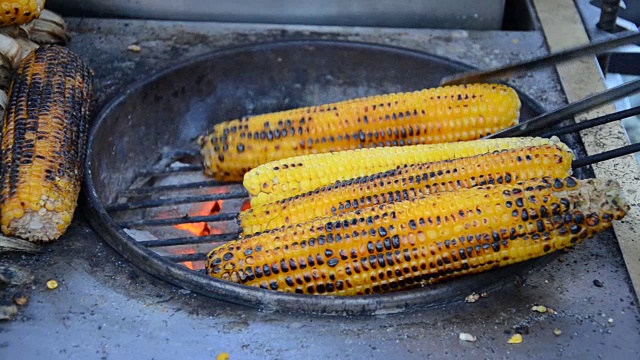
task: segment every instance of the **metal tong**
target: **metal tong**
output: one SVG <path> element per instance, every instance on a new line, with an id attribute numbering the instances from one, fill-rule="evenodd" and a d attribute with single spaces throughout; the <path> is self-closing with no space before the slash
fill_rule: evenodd
<path id="1" fill-rule="evenodd" d="M 640 79 L 638 79 L 621 85 L 550 112 L 538 116 L 509 128 L 484 137 L 487 138 L 534 136 L 546 137 L 562 135 L 630 117 L 640 114 L 640 106 L 585 121 L 557 129 L 547 130 L 552 126 L 564 120 L 572 118 L 579 113 L 640 91 Z M 471 71 L 446 77 L 441 80 L 441 85 L 449 85 L 473 83 L 499 79 L 519 73 L 532 70 L 589 55 L 594 55 L 608 51 L 624 45 L 640 43 L 640 33 L 625 34 L 612 39 L 570 49 L 507 66 L 485 71 Z M 575 160 L 572 166 L 576 168 L 640 151 L 640 143 L 638 143 Z"/>

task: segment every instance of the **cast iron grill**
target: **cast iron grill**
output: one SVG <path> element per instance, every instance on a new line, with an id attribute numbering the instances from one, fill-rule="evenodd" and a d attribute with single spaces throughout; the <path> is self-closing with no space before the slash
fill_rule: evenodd
<path id="1" fill-rule="evenodd" d="M 558 253 L 507 267 L 423 288 L 393 293 L 352 297 L 310 296 L 277 292 L 232 283 L 210 277 L 201 272 L 206 254 L 218 244 L 236 238 L 238 231 L 236 218 L 248 196 L 241 184 L 217 182 L 203 175 L 198 152 L 193 139 L 206 131 L 216 122 L 253 113 L 261 113 L 376 94 L 412 90 L 435 86 L 444 76 L 468 70 L 467 66 L 439 57 L 394 47 L 334 41 L 286 41 L 227 49 L 205 55 L 161 72 L 131 87 L 102 110 L 90 136 L 85 176 L 85 189 L 90 222 L 109 244 L 134 264 L 153 275 L 173 284 L 217 299 L 269 310 L 338 315 L 357 315 L 391 313 L 438 306 L 463 299 L 472 292 L 485 292 L 497 289 L 556 257 Z M 521 120 L 531 119 L 542 112 L 541 107 L 522 93 Z M 561 139 L 581 157 L 584 153 L 576 135 L 566 135 Z M 205 229 L 192 234 L 181 230 L 196 224 Z M 575 171 L 577 177 L 585 174 L 581 171 Z"/>
<path id="2" fill-rule="evenodd" d="M 116 203 L 106 206 L 107 212 L 117 221 L 117 225 L 123 229 L 141 245 L 155 252 L 166 260 L 183 265 L 191 270 L 200 270 L 204 268 L 204 261 L 208 252 L 219 244 L 236 239 L 239 233 L 235 223 L 242 204 L 248 199 L 248 194 L 241 184 L 226 184 L 204 177 L 202 165 L 183 163 L 184 159 L 200 161 L 196 151 L 171 151 L 161 156 L 161 161 L 150 170 L 141 172 L 130 187 L 118 194 Z M 140 230 L 154 239 L 140 238 Z M 210 213 L 205 215 L 198 215 L 202 211 Z M 181 233 L 189 234 L 184 236 L 175 236 Z"/>

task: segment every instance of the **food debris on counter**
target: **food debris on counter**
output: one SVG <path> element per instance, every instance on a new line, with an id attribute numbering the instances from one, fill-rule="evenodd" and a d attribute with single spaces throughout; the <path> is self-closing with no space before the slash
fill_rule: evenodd
<path id="1" fill-rule="evenodd" d="M 219 353 L 216 357 L 216 360 L 229 360 L 230 358 L 229 354 L 226 352 L 221 352 L 223 353 Z"/>
<path id="2" fill-rule="evenodd" d="M 474 303 L 479 300 L 480 296 L 480 295 L 474 292 L 473 293 L 465 297 L 465 302 L 470 303 Z"/>
<path id="3" fill-rule="evenodd" d="M 54 279 L 50 279 L 52 280 L 47 281 L 46 285 L 48 289 L 53 290 L 57 289 L 59 285 L 57 281 Z"/>
<path id="4" fill-rule="evenodd" d="M 459 339 L 462 341 L 470 342 L 474 342 L 477 341 L 477 337 L 471 334 L 462 332 L 462 333 L 459 334 Z"/>
<path id="5" fill-rule="evenodd" d="M 27 294 L 22 292 L 17 294 L 16 293 L 13 297 L 13 300 L 15 304 L 19 306 L 23 306 L 27 303 L 29 298 Z"/>
<path id="6" fill-rule="evenodd" d="M 543 305 L 534 305 L 531 309 L 531 311 L 542 313 L 546 313 L 547 312 L 547 308 Z"/>
<path id="7" fill-rule="evenodd" d="M 506 342 L 509 344 L 519 344 L 523 342 L 523 338 L 521 334 L 517 333 L 513 335 L 512 335 L 508 341 Z"/>

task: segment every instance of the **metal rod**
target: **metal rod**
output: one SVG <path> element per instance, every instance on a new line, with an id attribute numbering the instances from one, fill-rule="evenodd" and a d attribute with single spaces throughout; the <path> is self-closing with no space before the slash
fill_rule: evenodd
<path id="1" fill-rule="evenodd" d="M 188 172 L 203 171 L 203 165 L 186 165 L 184 166 L 169 167 L 165 168 L 156 170 L 148 170 L 140 172 L 137 176 L 146 176 L 161 175 Z"/>
<path id="2" fill-rule="evenodd" d="M 617 18 L 620 5 L 620 0 L 602 0 L 600 19 L 597 25 L 598 28 L 607 32 L 612 33 L 615 31 Z"/>
<path id="3" fill-rule="evenodd" d="M 633 116 L 640 114 L 640 106 L 636 106 L 636 107 L 613 113 L 602 116 L 596 118 L 583 121 L 557 129 L 553 129 L 538 136 L 543 137 L 559 136 L 579 131 L 611 122 L 624 119 Z"/>
<path id="4" fill-rule="evenodd" d="M 530 60 L 486 71 L 472 71 L 445 77 L 442 79 L 440 85 L 448 85 L 465 84 L 477 82 L 485 82 L 489 80 L 501 78 L 524 71 L 529 72 L 545 66 L 557 65 L 557 63 L 589 55 L 593 55 L 625 45 L 632 44 L 640 42 L 640 33 L 634 32 L 633 33 L 579 47 L 562 51 Z"/>
<path id="5" fill-rule="evenodd" d="M 149 226 L 171 226 L 179 224 L 205 222 L 214 222 L 231 221 L 237 219 L 237 213 L 223 213 L 225 214 L 220 214 L 205 216 L 188 216 L 176 218 L 158 219 L 145 219 L 121 222 L 118 225 L 123 228 L 127 228 Z"/>
<path id="6" fill-rule="evenodd" d="M 213 180 L 206 180 L 208 181 L 192 182 L 183 184 L 179 184 L 159 186 L 155 186 L 135 188 L 129 189 L 124 191 L 120 193 L 119 197 L 130 197 L 154 194 L 185 190 L 211 187 L 225 185 L 219 181 Z"/>
<path id="7" fill-rule="evenodd" d="M 575 169 L 615 158 L 638 152 L 640 152 L 640 143 L 636 143 L 630 145 L 597 154 L 574 160 L 571 167 Z"/>
<path id="8" fill-rule="evenodd" d="M 106 206 L 106 210 L 110 212 L 124 211 L 128 210 L 176 205 L 192 203 L 206 202 L 222 200 L 237 199 L 248 197 L 247 191 L 243 189 L 235 190 L 227 193 L 202 195 L 198 196 L 193 196 L 174 198 L 165 198 L 123 203 Z"/>
<path id="9" fill-rule="evenodd" d="M 207 257 L 206 254 L 202 253 L 196 253 L 192 254 L 169 255 L 164 256 L 164 258 L 170 261 L 175 262 L 179 262 L 200 261 L 205 261 Z"/>
<path id="10" fill-rule="evenodd" d="M 194 236 L 188 237 L 174 238 L 159 240 L 152 240 L 138 241 L 138 243 L 148 248 L 159 247 L 182 245 L 188 245 L 208 243 L 219 243 L 226 242 L 234 240 L 238 238 L 238 233 L 234 234 L 221 234 L 202 236 Z"/>
<path id="11" fill-rule="evenodd" d="M 533 136 L 545 129 L 547 129 L 559 122 L 573 117 L 579 113 L 603 104 L 640 91 L 640 79 L 637 79 L 621 85 L 571 104 L 556 110 L 536 117 L 527 121 L 487 136 L 485 138 L 517 137 L 522 136 Z"/>

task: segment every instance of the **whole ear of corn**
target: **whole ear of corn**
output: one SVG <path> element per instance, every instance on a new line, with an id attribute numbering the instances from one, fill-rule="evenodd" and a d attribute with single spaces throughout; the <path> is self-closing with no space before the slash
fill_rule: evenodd
<path id="1" fill-rule="evenodd" d="M 563 177 L 571 175 L 571 166 L 573 155 L 566 146 L 552 145 L 542 145 L 501 150 L 475 156 L 429 163 L 409 165 L 373 175 L 338 182 L 300 195 L 259 206 L 240 213 L 240 223 L 244 236 L 258 232 L 308 221 L 318 217 L 327 217 L 366 207 L 412 199 L 443 191 L 449 191 L 481 185 L 515 183 L 526 179 L 539 178 L 544 176 Z"/>
<path id="2" fill-rule="evenodd" d="M 292 197 L 341 181 L 388 171 L 400 166 L 416 164 L 474 156 L 499 150 L 544 145 L 557 145 L 569 151 L 567 147 L 556 138 L 548 139 L 524 137 L 520 138 L 505 138 L 469 141 L 452 143 L 363 149 L 332 153 L 300 156 L 276 161 L 258 167 L 246 173 L 243 184 L 251 196 L 251 207 L 258 207 L 264 204 Z"/>
<path id="3" fill-rule="evenodd" d="M 22 25 L 30 22 L 39 16 L 45 5 L 45 0 L 0 0 L 0 26 L 18 25 Z"/>
<path id="4" fill-rule="evenodd" d="M 80 189 L 86 150 L 89 117 L 92 100 L 92 72 L 81 59 L 66 48 L 57 46 L 40 47 L 25 58 L 17 71 L 10 90 L 9 103 L 4 115 L 0 177 L 0 215 L 2 234 L 20 237 L 33 241 L 47 241 L 56 239 L 65 232 L 72 219 Z"/>
<path id="5" fill-rule="evenodd" d="M 331 152 L 362 148 L 462 141 L 476 139 L 513 125 L 517 122 L 521 105 L 517 93 L 509 87 L 495 84 L 475 84 L 427 89 L 421 91 L 375 96 L 310 107 L 254 116 L 228 121 L 215 125 L 212 132 L 199 138 L 206 174 L 212 176 L 221 181 L 240 181 L 247 171 L 267 162 L 299 155 Z"/>
<path id="6" fill-rule="evenodd" d="M 620 186 L 612 181 L 589 180 L 581 181 L 570 177 L 564 179 L 548 178 L 525 181 L 514 185 L 485 186 L 440 193 L 424 198 L 372 207 L 264 233 L 225 244 L 213 250 L 208 256 L 206 266 L 211 276 L 251 286 L 287 292 L 326 295 L 353 295 L 387 292 L 426 285 L 467 274 L 471 274 L 531 259 L 580 242 L 611 226 L 612 221 L 625 216 L 628 206 L 620 196 Z"/>

